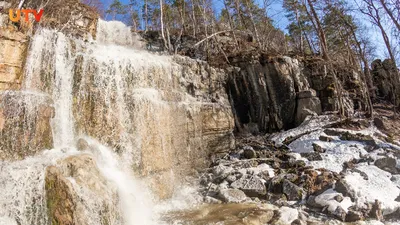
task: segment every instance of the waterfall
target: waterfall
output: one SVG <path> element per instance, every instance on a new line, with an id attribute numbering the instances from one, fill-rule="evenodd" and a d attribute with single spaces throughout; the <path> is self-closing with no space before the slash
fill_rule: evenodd
<path id="1" fill-rule="evenodd" d="M 70 59 L 71 57 L 71 53 L 70 51 L 71 47 L 67 41 L 66 37 L 62 34 L 59 34 L 56 42 L 55 57 L 55 82 L 53 91 L 53 95 L 55 112 L 55 116 L 52 122 L 53 133 L 54 139 L 54 143 L 55 147 L 70 146 L 73 144 L 74 136 L 73 126 L 72 103 L 73 98 L 72 93 L 73 77 L 74 61 Z"/>
<path id="2" fill-rule="evenodd" d="M 93 139 L 89 139 L 89 144 L 96 146 L 95 151 L 95 157 L 100 170 L 106 178 L 116 184 L 118 188 L 118 192 L 120 196 L 121 203 L 121 208 L 125 224 L 151 224 L 154 222 L 152 216 L 152 204 L 150 200 L 151 198 L 151 193 L 146 189 L 144 184 L 137 180 L 133 179 L 131 173 L 125 169 L 121 168 L 120 163 L 119 163 L 121 159 L 105 146 Z"/>
<path id="3" fill-rule="evenodd" d="M 47 217 L 44 184 L 44 174 L 45 168 L 53 163 L 64 155 L 58 150 L 53 150 L 51 151 L 47 151 L 39 156 L 15 162 L 1 162 L 0 167 L 0 187 L 2 191 L 0 194 L 0 224 L 8 225 L 21 224 L 47 224 Z"/>
<path id="4" fill-rule="evenodd" d="M 51 126 L 54 146 L 52 150 L 39 149 L 37 154 L 19 161 L 5 161 L 0 164 L 0 208 L 0 224 L 48 224 L 49 214 L 46 204 L 46 192 L 45 187 L 46 167 L 55 166 L 63 174 L 67 173 L 64 166 L 71 157 L 87 154 L 94 159 L 99 171 L 106 180 L 106 185 L 116 187 L 118 199 L 117 201 L 111 190 L 102 190 L 106 196 L 96 196 L 94 192 L 80 182 L 78 178 L 66 177 L 66 182 L 75 189 L 76 197 L 79 201 L 80 212 L 85 218 L 85 224 L 94 225 L 102 224 L 105 216 L 108 224 L 156 224 L 152 203 L 153 198 L 145 184 L 135 178 L 143 155 L 141 150 L 144 145 L 161 145 L 161 154 L 165 154 L 164 149 L 168 142 L 165 132 L 170 136 L 171 131 L 151 128 L 143 120 L 154 115 L 153 123 L 162 126 L 162 120 L 169 117 L 169 106 L 163 99 L 164 95 L 162 91 L 178 80 L 173 78 L 174 68 L 168 57 L 148 53 L 137 49 L 141 45 L 126 26 L 121 23 L 99 21 L 98 30 L 98 41 L 84 42 L 54 30 L 39 29 L 32 38 L 27 59 L 22 93 L 45 96 L 53 101 L 48 106 L 54 108 L 54 116 L 51 122 Z M 98 208 L 104 201 L 115 201 L 122 219 L 110 209 L 110 213 L 101 215 Z M 77 150 L 75 143 L 81 136 L 91 147 L 83 152 Z M 159 137 L 160 143 L 140 135 L 144 132 L 148 132 Z M 27 100 L 29 106 L 33 101 Z"/>

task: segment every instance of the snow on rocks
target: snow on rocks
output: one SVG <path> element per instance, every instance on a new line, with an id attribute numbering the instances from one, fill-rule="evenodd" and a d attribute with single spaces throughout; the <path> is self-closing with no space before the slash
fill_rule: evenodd
<path id="1" fill-rule="evenodd" d="M 400 202 L 394 201 L 400 194 L 400 190 L 398 186 L 393 182 L 391 180 L 392 175 L 388 172 L 384 171 L 373 165 L 359 165 L 356 170 L 363 172 L 367 175 L 367 179 L 358 172 L 351 172 L 347 175 L 346 175 L 344 180 L 349 184 L 351 189 L 355 191 L 357 200 L 357 205 L 360 207 L 367 203 L 373 203 L 376 199 L 382 203 L 382 209 L 384 215 L 392 213 L 397 210 L 400 206 Z"/>
<path id="2" fill-rule="evenodd" d="M 385 142 L 384 134 L 375 128 L 370 122 L 363 120 L 337 122 L 333 117 L 323 116 L 307 121 L 297 128 L 268 136 L 253 136 L 249 135 L 236 137 L 236 150 L 222 156 L 214 158 L 212 167 L 203 173 L 201 183 L 204 188 L 202 192 L 206 199 L 212 198 L 225 202 L 255 202 L 263 204 L 273 204 L 279 208 L 274 215 L 273 224 L 305 224 L 313 219 L 313 215 L 322 215 L 328 218 L 333 218 L 334 224 L 342 224 L 336 221 L 357 222 L 354 224 L 380 224 L 371 222 L 365 223 L 360 223 L 356 221 L 374 219 L 400 221 L 400 152 L 393 143 L 389 144 Z M 308 212 L 307 216 L 298 213 L 300 209 Z"/>
<path id="3" fill-rule="evenodd" d="M 352 200 L 348 197 L 343 197 L 343 195 L 342 194 L 337 192 L 332 189 L 329 189 L 317 196 L 312 200 L 314 200 L 314 204 L 326 209 L 329 213 L 334 213 L 337 209 L 339 207 L 344 210 L 344 212 L 348 213 L 348 208 L 353 205 Z"/>
<path id="4" fill-rule="evenodd" d="M 297 219 L 298 219 L 299 215 L 299 213 L 297 209 L 294 209 L 289 207 L 283 206 L 278 210 L 280 217 L 275 222 L 275 224 L 279 225 L 283 225 L 290 224 Z"/>

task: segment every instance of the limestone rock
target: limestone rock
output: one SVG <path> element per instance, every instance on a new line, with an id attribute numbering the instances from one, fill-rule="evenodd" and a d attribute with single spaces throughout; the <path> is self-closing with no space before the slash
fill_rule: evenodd
<path id="1" fill-rule="evenodd" d="M 375 200 L 375 203 L 373 205 L 371 210 L 369 214 L 370 217 L 375 219 L 379 221 L 382 221 L 383 219 L 382 209 L 381 202 L 377 200 Z"/>
<path id="2" fill-rule="evenodd" d="M 312 96 L 313 97 L 304 98 L 306 97 L 300 98 L 298 96 L 297 102 L 297 106 L 295 119 L 295 123 L 296 125 L 300 125 L 304 120 L 307 116 L 311 115 L 312 116 L 320 115 L 322 113 L 321 104 L 321 103 L 318 97 Z"/>
<path id="3" fill-rule="evenodd" d="M 361 220 L 365 219 L 364 218 L 361 212 L 356 211 L 352 210 L 349 210 L 347 214 L 346 213 L 345 221 L 348 222 L 355 222 Z"/>
<path id="4" fill-rule="evenodd" d="M 383 131 L 386 131 L 387 129 L 385 125 L 385 124 L 381 118 L 375 117 L 373 121 L 374 125 L 379 129 Z"/>
<path id="5" fill-rule="evenodd" d="M 59 171 L 56 167 L 52 166 L 47 168 L 46 179 L 46 186 L 47 207 L 52 223 L 56 224 L 65 225 L 70 225 L 75 223 L 75 216 L 77 207 L 75 202 L 76 194 L 73 190 L 71 184 L 66 178 L 62 177 Z"/>
<path id="6" fill-rule="evenodd" d="M 81 151 L 89 150 L 89 145 L 87 141 L 81 138 L 80 139 L 79 138 L 77 142 L 76 146 L 77 144 L 77 149 Z"/>
<path id="7" fill-rule="evenodd" d="M 218 197 L 223 201 L 225 202 L 232 203 L 238 203 L 243 202 L 245 201 L 247 197 L 245 193 L 243 191 L 236 189 L 222 189 L 224 190 L 220 190 Z"/>
<path id="8" fill-rule="evenodd" d="M 51 166 L 46 169 L 45 185 L 47 204 L 49 219 L 54 224 L 66 225 L 77 224 L 88 224 L 92 223 L 104 225 L 111 223 L 116 223 L 121 222 L 118 207 L 118 196 L 115 187 L 104 179 L 100 173 L 91 155 L 83 154 L 69 157 L 58 162 L 56 166 Z M 87 217 L 88 210 L 94 209 L 98 212 L 91 213 L 91 217 Z M 85 190 L 84 195 L 78 190 Z M 70 182 L 72 178 L 75 182 Z"/>
<path id="9" fill-rule="evenodd" d="M 305 196 L 304 190 L 291 182 L 287 180 L 284 180 L 282 186 L 283 187 L 282 190 L 283 194 L 285 194 L 287 198 L 287 200 L 292 201 L 297 200 L 295 201 L 302 200 Z"/>
<path id="10" fill-rule="evenodd" d="M 335 187 L 334 190 L 342 194 L 346 197 L 350 197 L 353 201 L 355 199 L 355 195 L 354 191 L 352 191 L 349 185 L 343 180 L 340 180 L 335 183 Z"/>
<path id="11" fill-rule="evenodd" d="M 253 176 L 249 178 L 242 178 L 233 182 L 231 185 L 231 187 L 242 190 L 247 196 L 252 197 L 256 197 L 265 195 L 267 191 L 264 182 L 259 178 L 255 176 Z"/>
<path id="12" fill-rule="evenodd" d="M 329 142 L 333 141 L 333 138 L 327 136 L 323 136 L 323 135 L 319 137 L 319 140 L 327 142 Z M 315 148 L 314 149 L 315 151 Z"/>
<path id="13" fill-rule="evenodd" d="M 338 206 L 335 211 L 332 212 L 332 216 L 333 215 L 342 221 L 345 221 L 346 217 L 346 213 L 344 209 L 342 207 Z"/>
<path id="14" fill-rule="evenodd" d="M 321 153 L 315 152 L 311 152 L 309 153 L 300 153 L 301 156 L 308 159 L 310 161 L 321 161 L 322 159 L 321 155 L 319 154 Z"/>
<path id="15" fill-rule="evenodd" d="M 394 86 L 399 86 L 398 82 L 392 82 L 398 80 L 397 76 L 397 70 L 394 65 L 392 61 L 389 59 L 384 60 L 383 62 L 379 58 L 371 63 L 372 70 L 373 82 L 377 87 L 376 95 L 380 97 L 390 101 L 393 103 L 396 102 L 399 104 L 400 96 L 400 89 L 396 87 L 397 93 L 393 93 L 393 90 L 395 90 Z M 393 99 L 393 95 L 398 100 Z"/>
<path id="16" fill-rule="evenodd" d="M 63 30 L 63 32 L 67 33 L 72 35 L 86 40 L 89 39 L 89 36 L 96 37 L 97 22 L 99 17 L 98 13 L 94 9 L 89 6 L 82 3 L 78 0 L 55 0 L 47 3 L 44 8 L 45 14 L 42 18 L 40 22 L 43 27 Z M 27 8 L 40 8 L 40 2 L 30 1 L 31 2 L 26 2 L 24 6 Z"/>
<path id="17" fill-rule="evenodd" d="M 228 91 L 231 95 L 236 115 L 240 123 L 238 129 L 251 122 L 257 123 L 259 132 L 279 130 L 287 127 L 294 121 L 296 92 L 294 86 L 294 75 L 293 68 L 299 66 L 290 60 L 282 57 L 283 58 L 276 58 L 265 64 L 257 62 L 253 63 L 240 63 L 239 70 L 233 70 L 228 81 Z"/>
<path id="18" fill-rule="evenodd" d="M 17 30 L 10 26 L 6 26 L 4 27 L 0 27 L 0 90 L 15 90 L 19 89 L 22 81 L 22 70 L 24 66 L 25 59 L 29 43 L 27 35 Z"/>
<path id="19" fill-rule="evenodd" d="M 397 174 L 399 173 L 399 169 L 397 167 L 397 163 L 396 159 L 389 157 L 384 157 L 386 158 L 381 158 L 376 160 L 374 163 L 374 165 L 383 170 L 389 172 L 393 174 Z"/>
<path id="20" fill-rule="evenodd" d="M 251 148 L 246 148 L 243 150 L 243 154 L 244 158 L 249 159 L 256 158 L 257 156 L 257 155 L 254 149 L 250 147 Z"/>
<path id="21" fill-rule="evenodd" d="M 25 157 L 34 155 L 46 149 L 50 149 L 53 147 L 52 132 L 50 121 L 54 115 L 53 101 L 47 97 L 34 95 L 28 93 L 12 92 L 8 92 L 0 96 L 0 159 L 15 160 L 20 159 L 24 159 Z"/>

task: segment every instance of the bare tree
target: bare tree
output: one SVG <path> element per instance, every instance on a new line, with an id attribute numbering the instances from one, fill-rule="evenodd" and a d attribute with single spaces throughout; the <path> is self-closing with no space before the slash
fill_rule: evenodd
<path id="1" fill-rule="evenodd" d="M 395 59 L 389 37 L 384 27 L 383 22 L 379 8 L 376 6 L 373 0 L 361 0 L 365 3 L 365 7 L 359 7 L 361 12 L 369 17 L 372 23 L 379 28 L 380 31 L 385 44 L 389 55 L 391 60 L 395 67 L 397 72 L 397 77 L 391 78 L 392 86 L 392 92 L 394 107 L 393 112 L 394 110 L 394 116 L 396 116 L 396 111 L 395 107 L 397 107 L 397 95 L 396 97 L 397 91 L 397 86 L 399 82 L 399 75 Z"/>
<path id="2" fill-rule="evenodd" d="M 400 33 L 400 24 L 399 22 L 395 17 L 393 13 L 393 10 L 388 7 L 388 3 L 384 0 L 379 0 L 382 6 L 391 19 L 393 23 L 394 23 L 397 28 L 397 29 Z"/>
<path id="3" fill-rule="evenodd" d="M 326 36 L 320 20 L 317 14 L 313 4 L 313 0 L 307 0 L 313 19 L 315 22 L 316 29 L 319 37 L 320 42 L 321 50 L 322 55 L 325 60 L 329 60 L 328 50 L 327 45 Z"/>
<path id="4" fill-rule="evenodd" d="M 148 19 L 149 21 L 148 12 L 148 0 L 144 0 L 144 12 L 145 16 L 144 14 L 145 20 L 145 32 L 149 31 L 148 30 Z"/>
<path id="5" fill-rule="evenodd" d="M 163 0 L 159 0 L 160 8 L 160 25 L 161 33 L 165 48 L 168 50 L 169 49 L 165 35 L 164 30 L 163 12 Z"/>

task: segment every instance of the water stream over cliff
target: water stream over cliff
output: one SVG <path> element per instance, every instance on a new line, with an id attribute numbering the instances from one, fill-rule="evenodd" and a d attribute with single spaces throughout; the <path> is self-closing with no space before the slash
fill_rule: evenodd
<path id="1" fill-rule="evenodd" d="M 156 121 L 161 115 L 156 111 L 169 106 L 160 100 L 160 93 L 152 87 L 165 86 L 171 77 L 169 63 L 167 58 L 135 50 L 134 47 L 139 45 L 131 34 L 130 30 L 121 23 L 99 21 L 98 32 L 98 42 L 94 41 L 85 42 L 66 36 L 60 32 L 44 29 L 38 30 L 32 40 L 26 66 L 24 89 L 25 96 L 21 95 L 21 100 L 28 109 L 37 107 L 37 96 L 53 99 L 49 109 L 54 108 L 54 115 L 51 124 L 54 148 L 19 161 L 12 162 L 4 161 L 0 162 L 0 190 L 0 224 L 49 224 L 49 201 L 46 197 L 46 168 L 52 165 L 58 166 L 63 173 L 72 167 L 82 154 L 95 161 L 94 167 L 98 167 L 101 176 L 105 178 L 105 182 L 85 185 L 81 178 L 87 176 L 97 176 L 89 172 L 98 170 L 96 168 L 85 171 L 84 165 L 66 177 L 76 193 L 79 203 L 81 218 L 75 219 L 85 224 L 153 224 L 155 220 L 152 203 L 153 197 L 146 186 L 142 181 L 135 179 L 142 155 L 140 151 L 143 141 L 141 136 L 135 134 L 148 127 L 142 116 L 154 116 Z M 153 129 L 152 132 L 158 133 L 162 147 L 166 130 Z M 78 150 L 75 144 L 79 138 L 89 147 Z M 119 149 L 117 153 L 99 142 L 101 141 Z M 99 208 L 103 207 L 101 200 L 105 202 L 106 210 L 99 214 Z M 159 77 L 152 77 L 147 74 L 155 70 Z M 134 104 L 128 106 L 127 101 L 134 97 Z M 78 78 L 76 70 L 81 70 Z M 17 95 L 11 92 L 5 95 Z M 95 118 L 101 114 L 104 118 Z M 121 40 L 117 44 L 114 40 Z M 68 166 L 62 167 L 65 162 Z M 162 122 L 158 121 L 161 127 Z M 136 115 L 132 116 L 133 111 Z"/>

